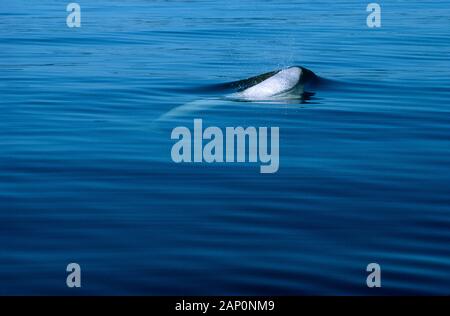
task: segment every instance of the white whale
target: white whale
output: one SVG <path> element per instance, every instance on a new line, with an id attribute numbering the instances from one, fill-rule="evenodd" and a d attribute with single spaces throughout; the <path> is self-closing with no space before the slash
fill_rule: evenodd
<path id="1" fill-rule="evenodd" d="M 278 71 L 272 76 L 240 92 L 234 93 L 229 97 L 252 101 L 269 100 L 274 97 L 287 93 L 291 93 L 297 88 L 297 92 L 303 92 L 303 87 L 299 85 L 302 74 L 302 69 L 299 67 L 292 67 Z"/>
<path id="2" fill-rule="evenodd" d="M 238 90 L 221 98 L 196 100 L 175 108 L 159 117 L 156 121 L 172 120 L 187 114 L 204 110 L 223 104 L 230 101 L 278 101 L 294 99 L 300 100 L 305 93 L 304 88 L 305 84 L 317 82 L 318 78 L 313 72 L 305 68 L 296 66 L 292 66 L 287 68 L 272 72 L 267 73 L 254 77 L 221 85 L 219 86 L 228 89 Z"/>

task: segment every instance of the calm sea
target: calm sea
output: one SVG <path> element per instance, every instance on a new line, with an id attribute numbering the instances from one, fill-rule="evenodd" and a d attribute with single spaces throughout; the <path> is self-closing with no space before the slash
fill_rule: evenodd
<path id="1" fill-rule="evenodd" d="M 221 294 L 248 295 L 323 294 L 450 294 L 450 7 L 448 1 L 378 1 L 382 9 L 382 28 L 367 28 L 365 1 L 143 1 L 81 1 L 81 28 L 68 28 L 66 22 L 68 1 L 17 1 L 4 2 L 0 9 L 0 294 L 127 294 L 172 295 Z M 204 126 L 278 126 L 280 130 L 280 168 L 275 174 L 259 174 L 259 164 L 175 164 L 171 158 L 171 129 L 179 125 L 192 128 L 193 118 L 202 118 Z M 153 122 L 167 111 L 187 103 L 223 97 L 222 92 L 205 87 L 248 77 L 292 65 L 305 66 L 329 82 L 308 101 L 301 104 L 270 102 L 223 102 L 217 106 L 201 109 L 161 126 Z M 66 265 L 72 261 L 80 264 L 82 271 L 82 289 L 69 289 L 66 285 Z M 366 285 L 366 265 L 373 262 L 381 266 L 382 288 L 369 290 Z"/>

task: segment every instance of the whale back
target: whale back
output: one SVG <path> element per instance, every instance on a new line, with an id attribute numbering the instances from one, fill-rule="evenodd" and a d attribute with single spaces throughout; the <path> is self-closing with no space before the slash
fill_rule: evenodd
<path id="1" fill-rule="evenodd" d="M 293 67 L 286 68 L 264 73 L 259 75 L 235 81 L 224 83 L 209 85 L 206 87 L 207 91 L 226 91 L 241 92 L 252 87 L 257 85 L 274 76 L 280 72 L 284 70 L 294 68 L 300 68 L 302 73 L 299 79 L 299 84 L 307 86 L 317 86 L 320 78 L 316 75 L 310 70 L 306 68 L 299 66 L 291 66 Z"/>
<path id="2" fill-rule="evenodd" d="M 288 67 L 290 68 L 283 69 L 279 71 L 272 76 L 264 80 L 259 83 L 249 87 L 246 89 L 236 93 L 233 97 L 237 97 L 242 98 L 248 100 L 259 100 L 268 98 L 272 97 L 291 91 L 296 90 L 302 93 L 304 88 L 300 85 L 302 74 L 302 69 L 299 67 Z"/>

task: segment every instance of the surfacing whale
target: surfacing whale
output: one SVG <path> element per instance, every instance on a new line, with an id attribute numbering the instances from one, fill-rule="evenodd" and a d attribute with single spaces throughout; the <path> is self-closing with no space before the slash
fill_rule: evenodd
<path id="1" fill-rule="evenodd" d="M 226 87 L 234 88 L 238 91 L 228 96 L 227 97 L 239 100 L 239 99 L 249 101 L 267 101 L 286 98 L 295 98 L 299 99 L 303 97 L 305 93 L 305 87 L 309 87 L 311 88 L 317 85 L 320 79 L 311 71 L 303 67 L 295 66 L 286 68 L 246 79 L 225 84 Z"/>
<path id="2" fill-rule="evenodd" d="M 190 113 L 207 109 L 223 103 L 220 101 L 227 101 L 264 102 L 264 101 L 279 102 L 296 101 L 301 102 L 311 97 L 315 93 L 307 92 L 306 89 L 313 89 L 319 85 L 320 78 L 311 71 L 303 67 L 297 66 L 293 66 L 283 69 L 266 73 L 253 77 L 237 81 L 209 86 L 209 89 L 216 91 L 222 91 L 231 92 L 220 98 L 199 100 L 188 103 L 173 109 L 161 116 L 158 120 L 167 120 Z"/>

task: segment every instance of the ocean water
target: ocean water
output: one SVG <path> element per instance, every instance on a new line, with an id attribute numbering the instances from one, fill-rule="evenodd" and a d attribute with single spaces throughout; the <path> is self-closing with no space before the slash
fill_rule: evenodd
<path id="1" fill-rule="evenodd" d="M 323 295 L 450 294 L 450 7 L 448 1 L 379 1 L 382 11 L 382 28 L 371 29 L 366 26 L 366 3 L 361 1 L 143 1 L 81 1 L 81 28 L 68 28 L 65 1 L 24 1 L 18 0 L 0 6 L 0 294 L 59 294 L 226 295 Z M 276 126 L 280 128 L 280 165 L 277 173 L 261 174 L 257 163 L 175 164 L 171 158 L 171 129 L 177 126 L 193 127 L 193 118 L 202 118 L 204 126 Z M 328 81 L 304 102 L 254 102 L 222 101 L 224 92 L 210 87 L 292 65 L 304 66 Z M 66 265 L 72 261 L 81 264 L 83 287 L 76 289 L 66 287 Z M 154 121 L 176 107 L 202 101 L 206 106 L 159 124 Z M 381 266 L 382 288 L 370 289 L 366 286 L 366 266 L 373 261 Z"/>

